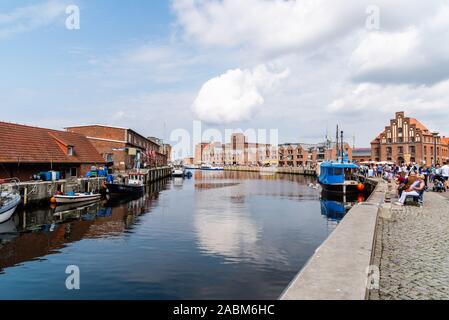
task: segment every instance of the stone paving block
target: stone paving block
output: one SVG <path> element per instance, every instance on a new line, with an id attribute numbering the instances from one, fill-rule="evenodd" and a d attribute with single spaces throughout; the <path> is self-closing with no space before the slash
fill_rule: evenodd
<path id="1" fill-rule="evenodd" d="M 380 256 L 379 260 L 380 274 L 380 287 L 376 295 L 372 295 L 371 299 L 399 300 L 432 299 L 449 299 L 449 199 L 440 194 L 429 192 L 424 195 L 425 202 L 423 207 L 408 206 L 402 207 L 391 204 L 391 218 L 384 212 L 380 217 L 381 228 L 378 228 L 380 233 Z"/>

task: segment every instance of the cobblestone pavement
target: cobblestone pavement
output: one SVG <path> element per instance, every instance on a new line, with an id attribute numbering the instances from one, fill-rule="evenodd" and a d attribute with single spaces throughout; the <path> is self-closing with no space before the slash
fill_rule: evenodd
<path id="1" fill-rule="evenodd" d="M 449 199 L 437 193 L 427 192 L 424 199 L 425 203 L 423 207 L 410 206 L 400 207 L 392 204 L 390 214 L 380 220 L 378 234 L 382 237 L 378 241 L 380 245 L 380 287 L 377 295 L 377 299 L 449 299 Z"/>

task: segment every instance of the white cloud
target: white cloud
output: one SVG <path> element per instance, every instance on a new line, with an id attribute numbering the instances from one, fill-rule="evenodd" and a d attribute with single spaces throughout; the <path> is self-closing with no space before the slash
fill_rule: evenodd
<path id="1" fill-rule="evenodd" d="M 449 79 L 432 86 L 392 85 L 368 84 L 348 85 L 343 89 L 345 93 L 330 103 L 327 108 L 329 112 L 356 115 L 363 113 L 373 115 L 377 114 L 386 115 L 391 114 L 399 109 L 417 115 L 444 115 L 446 120 L 449 115 L 447 113 L 449 109 L 449 98 L 447 95 L 449 88 Z"/>
<path id="2" fill-rule="evenodd" d="M 407 28 L 389 32 L 388 31 L 372 32 L 364 34 L 358 46 L 352 53 L 350 59 L 353 77 L 357 82 L 396 83 L 432 84 L 447 79 L 449 74 L 449 4 L 441 6 L 436 14 Z"/>
<path id="3" fill-rule="evenodd" d="M 8 13 L 0 13 L 0 39 L 4 38 L 8 38 L 16 34 L 30 31 L 53 23 L 65 13 L 65 8 L 67 7 L 67 3 L 55 0 L 51 0 L 40 4 L 17 8 L 13 11 Z"/>
<path id="4" fill-rule="evenodd" d="M 193 105 L 194 110 L 199 119 L 211 123 L 217 123 L 221 124 L 242 121 L 251 119 L 258 109 L 262 107 L 264 103 L 264 95 L 278 83 L 289 74 L 288 70 L 278 73 L 273 72 L 264 65 L 260 65 L 252 70 L 244 70 L 238 69 L 230 70 L 223 74 L 206 82 L 201 89 Z"/>
<path id="5" fill-rule="evenodd" d="M 364 9 L 363 5 L 358 1 L 350 1 L 350 6 L 343 4 L 348 1 L 336 0 L 331 2 L 323 0 L 273 1 L 247 0 L 243 1 L 237 0 L 211 1 L 174 0 L 173 7 L 179 22 L 188 37 L 192 38 L 204 45 L 227 47 L 237 47 L 241 46 L 260 49 L 264 53 L 285 52 L 319 44 L 323 40 L 346 32 L 358 22 L 363 27 Z M 350 19 L 358 10 L 360 19 Z"/>

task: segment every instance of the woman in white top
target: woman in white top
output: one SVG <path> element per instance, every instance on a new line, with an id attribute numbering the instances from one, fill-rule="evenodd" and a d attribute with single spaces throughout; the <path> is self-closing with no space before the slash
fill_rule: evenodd
<path id="1" fill-rule="evenodd" d="M 403 191 L 400 198 L 398 202 L 394 203 L 397 205 L 403 206 L 406 200 L 407 196 L 420 196 L 419 192 L 421 192 L 425 187 L 425 183 L 421 176 L 420 178 L 415 181 L 407 190 Z"/>

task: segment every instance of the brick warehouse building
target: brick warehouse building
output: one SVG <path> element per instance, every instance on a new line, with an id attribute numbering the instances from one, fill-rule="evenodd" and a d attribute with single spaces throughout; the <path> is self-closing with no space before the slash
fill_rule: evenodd
<path id="1" fill-rule="evenodd" d="M 436 145 L 436 163 L 443 163 L 449 160 L 448 153 L 449 147 L 448 145 L 449 139 L 442 137 L 426 128 L 424 125 L 414 118 L 406 117 L 404 112 L 397 112 L 394 119 L 391 119 L 389 125 L 385 127 L 384 131 L 371 142 L 371 158 L 375 161 L 391 161 L 398 164 L 414 162 L 420 164 L 431 165 L 434 163 L 435 143 Z"/>
<path id="2" fill-rule="evenodd" d="M 90 170 L 92 166 L 100 166 L 105 164 L 104 160 L 87 138 L 79 134 L 61 131 L 2 122 L 0 122 L 0 178 L 11 178 L 16 177 L 24 181 L 30 180 L 31 176 L 40 172 L 53 170 L 61 172 L 63 178 L 74 176 L 76 177 L 85 175 Z"/>
<path id="3" fill-rule="evenodd" d="M 333 160 L 337 159 L 338 152 L 336 143 L 326 142 L 316 144 L 294 143 L 288 143 L 280 145 L 278 150 L 279 154 L 279 167 L 311 167 L 316 166 L 318 162 Z M 344 151 L 347 155 L 349 161 L 352 161 L 352 150 L 348 143 L 344 143 Z"/>
<path id="4" fill-rule="evenodd" d="M 353 162 L 359 163 L 364 162 L 368 162 L 372 161 L 372 159 L 371 148 L 353 148 L 352 150 L 352 154 Z"/>
<path id="5" fill-rule="evenodd" d="M 231 135 L 229 143 L 213 142 L 203 142 L 195 146 L 195 155 L 194 160 L 195 164 L 203 164 L 205 163 L 219 165 L 277 165 L 277 148 L 268 144 L 251 143 L 247 142 L 247 138 L 241 133 L 235 133 Z"/>
<path id="6" fill-rule="evenodd" d="M 167 165 L 167 156 L 160 152 L 160 145 L 131 129 L 118 127 L 94 124 L 95 125 L 84 125 L 69 127 L 66 128 L 67 131 L 81 134 L 87 137 L 103 157 L 109 164 L 113 164 L 115 170 L 123 172 L 134 168 L 138 153 L 141 153 L 141 167 L 154 167 Z"/>

